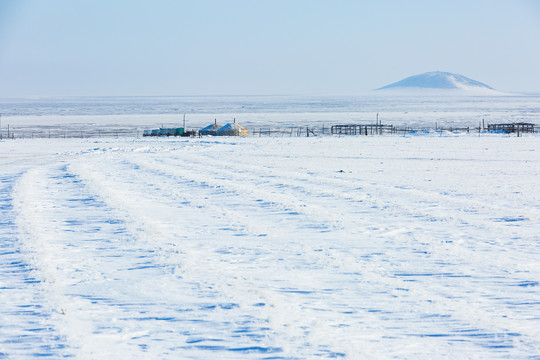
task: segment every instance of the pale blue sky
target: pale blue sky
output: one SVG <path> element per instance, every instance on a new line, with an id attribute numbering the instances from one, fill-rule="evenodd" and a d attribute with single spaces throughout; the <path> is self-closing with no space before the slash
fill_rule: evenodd
<path id="1" fill-rule="evenodd" d="M 443 1 L 411 0 L 407 1 L 315 0 L 169 0 L 138 1 L 130 0 L 0 0 L 0 96 L 129 95 L 296 94 L 358 94 L 415 74 L 437 70 L 459 73 L 503 91 L 540 91 L 540 0 L 461 0 Z"/>

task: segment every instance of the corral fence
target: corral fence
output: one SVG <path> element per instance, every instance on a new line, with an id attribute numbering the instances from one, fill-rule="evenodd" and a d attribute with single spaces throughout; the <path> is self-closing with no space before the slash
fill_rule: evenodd
<path id="1" fill-rule="evenodd" d="M 342 124 L 327 126 L 323 125 L 319 126 L 268 127 L 249 127 L 249 137 L 299 137 L 322 136 L 370 136 L 390 134 L 403 134 L 440 133 L 441 135 L 446 132 L 459 133 L 505 133 L 510 134 L 514 133 L 518 136 L 524 133 L 538 133 L 540 128 L 534 124 L 526 123 L 513 123 L 509 124 L 489 124 L 485 127 L 482 123 L 477 127 L 442 127 L 438 126 L 425 128 L 376 124 Z M 63 138 L 67 139 L 78 138 L 139 138 L 145 136 L 145 130 L 140 127 L 123 127 L 119 128 L 111 127 L 84 127 L 84 128 L 53 126 L 48 127 L 44 126 L 39 128 L 33 127 L 10 127 L 0 129 L 0 140 L 15 139 Z M 198 129 L 187 129 L 183 134 L 167 133 L 162 136 L 199 136 Z"/>
<path id="2" fill-rule="evenodd" d="M 488 124 L 488 131 L 496 132 L 511 133 L 517 133 L 518 135 L 521 133 L 535 133 L 535 125 L 531 123 L 502 123 L 500 124 Z"/>
<path id="3" fill-rule="evenodd" d="M 294 127 L 282 128 L 272 128 L 266 127 L 256 128 L 252 128 L 250 132 L 250 136 L 259 137 L 263 136 L 282 137 L 304 137 L 326 135 L 336 135 L 340 136 L 351 135 L 377 135 L 388 134 L 407 133 L 416 130 L 412 128 L 400 128 L 392 125 L 374 124 L 340 124 L 342 125 L 320 126 L 319 127 L 313 126 Z"/>
<path id="4" fill-rule="evenodd" d="M 276 128 L 252 128 L 249 135 L 255 137 L 269 136 L 272 137 L 305 137 L 322 135 L 326 135 L 330 134 L 330 128 L 324 126 L 319 128 L 313 127 L 303 126 L 305 127 L 298 127 Z"/>
<path id="5" fill-rule="evenodd" d="M 474 132 L 481 133 L 487 133 L 487 129 L 476 127 L 435 127 L 431 128 L 407 127 L 398 127 L 393 125 L 375 124 L 341 124 L 327 127 L 310 127 L 306 126 L 302 127 L 278 128 L 252 128 L 250 131 L 250 136 L 257 137 L 304 137 L 324 135 L 343 136 L 371 136 L 389 134 L 403 134 L 438 133 L 442 134 L 446 132 L 457 133 L 470 133 Z"/>
<path id="6" fill-rule="evenodd" d="M 279 129 L 273 128 L 263 128 L 253 129 L 250 135 L 259 137 L 264 136 L 305 136 L 330 135 L 344 136 L 351 135 L 361 136 L 391 134 L 402 134 L 437 133 L 441 134 L 448 133 L 476 133 L 480 134 L 491 133 L 503 133 L 510 134 L 514 133 L 518 136 L 524 133 L 536 133 L 540 132 L 540 128 L 534 124 L 530 123 L 490 124 L 486 126 L 483 122 L 477 127 L 444 127 L 438 126 L 436 122 L 434 127 L 422 127 L 396 126 L 379 123 L 375 124 L 346 124 L 332 125 L 329 127 L 307 127 L 309 126 Z"/>
<path id="7" fill-rule="evenodd" d="M 137 137 L 142 136 L 142 130 L 134 129 L 106 129 L 84 130 L 75 130 L 71 129 L 67 130 L 56 129 L 52 130 L 35 130 L 23 128 L 14 128 L 9 130 L 3 129 L 0 132 L 0 140 L 9 139 L 18 139 L 61 138 L 99 138 L 108 137 L 112 138 L 127 137 Z"/>

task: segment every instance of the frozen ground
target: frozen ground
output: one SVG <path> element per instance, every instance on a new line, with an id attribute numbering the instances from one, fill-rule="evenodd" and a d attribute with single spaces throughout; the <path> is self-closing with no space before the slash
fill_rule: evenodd
<path id="1" fill-rule="evenodd" d="M 0 113 L 2 117 L 2 133 L 6 136 L 8 123 L 16 134 L 26 133 L 27 138 L 31 132 L 40 133 L 68 131 L 89 131 L 96 128 L 107 130 L 130 130 L 132 135 L 138 131 L 160 127 L 182 126 L 184 112 L 186 115 L 186 127 L 198 129 L 213 123 L 215 118 L 222 125 L 235 119 L 250 130 L 271 127 L 275 128 L 301 126 L 317 127 L 353 123 L 362 124 L 375 122 L 377 118 L 384 124 L 401 127 L 405 126 L 417 128 L 454 127 L 477 127 L 483 119 L 487 123 L 529 122 L 540 124 L 540 95 L 515 96 L 511 95 L 501 96 L 399 96 L 373 93 L 368 95 L 323 97 L 293 96 L 183 97 L 118 97 L 19 99 L 0 99 Z"/>
<path id="2" fill-rule="evenodd" d="M 62 139 L 0 141 L 0 357 L 18 359 L 34 357 L 193 359 L 436 358 L 530 359 L 540 357 L 540 192 L 538 188 L 540 161 L 538 136 L 513 137 L 498 135 L 289 138 L 117 139 L 88 140 Z"/>

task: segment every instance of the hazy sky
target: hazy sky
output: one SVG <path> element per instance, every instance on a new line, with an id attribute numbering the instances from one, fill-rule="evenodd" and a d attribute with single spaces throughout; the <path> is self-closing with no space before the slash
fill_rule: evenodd
<path id="1" fill-rule="evenodd" d="M 503 91 L 540 91 L 540 1 L 534 0 L 398 0 L 394 1 L 330 0 L 147 0 L 0 0 L 0 96 L 115 95 L 201 95 L 224 94 L 357 94 L 394 82 L 411 75 L 437 70 L 459 73 Z"/>

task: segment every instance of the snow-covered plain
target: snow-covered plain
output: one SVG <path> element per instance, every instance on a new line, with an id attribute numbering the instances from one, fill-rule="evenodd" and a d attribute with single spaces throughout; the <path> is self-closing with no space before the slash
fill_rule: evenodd
<path id="1" fill-rule="evenodd" d="M 0 141 L 0 358 L 21 359 L 36 357 L 91 359 L 179 359 L 448 358 L 538 358 L 540 354 L 540 191 L 539 135 L 458 134 L 443 133 L 348 137 L 153 138 L 21 139 Z M 480 122 L 540 122 L 538 95 L 463 98 L 383 97 L 76 98 L 0 100 L 1 132 L 5 135 L 9 123 L 13 132 L 57 129 L 142 128 L 181 123 L 184 111 L 190 128 L 203 127 L 216 119 L 222 124 L 235 118 L 248 128 L 326 125 L 373 122 L 378 112 L 382 123 L 421 127 L 476 126 Z"/>
<path id="2" fill-rule="evenodd" d="M 447 135 L 357 137 L 150 139 L 31 139 L 0 142 L 0 357 L 16 359 L 34 357 L 193 359 L 433 358 L 537 358 L 540 353 L 540 193 L 538 189 L 540 136 L 511 137 L 502 135 Z"/>
<path id="3" fill-rule="evenodd" d="M 2 134 L 6 136 L 8 123 L 17 136 L 24 132 L 28 138 L 33 130 L 37 136 L 40 130 L 45 134 L 49 131 L 86 131 L 95 128 L 107 128 L 139 130 L 161 127 L 182 126 L 185 112 L 187 128 L 198 129 L 214 123 L 214 118 L 221 125 L 235 120 L 251 131 L 271 127 L 279 128 L 300 126 L 319 127 L 346 123 L 374 123 L 378 118 L 383 124 L 416 128 L 455 127 L 477 127 L 483 119 L 486 123 L 530 122 L 540 124 L 540 95 L 472 96 L 406 96 L 386 95 L 382 92 L 363 96 L 303 97 L 283 96 L 193 97 L 120 98 L 0 99 L 0 113 L 2 117 Z"/>

